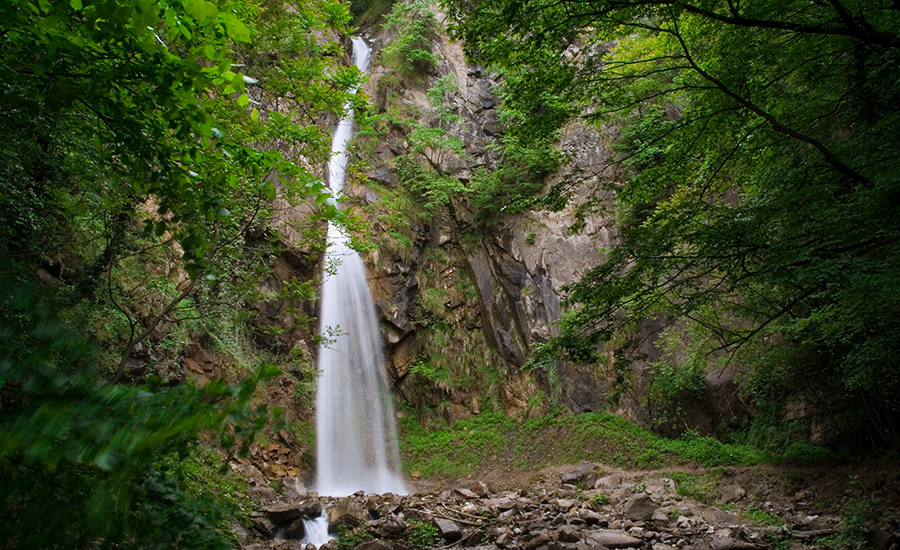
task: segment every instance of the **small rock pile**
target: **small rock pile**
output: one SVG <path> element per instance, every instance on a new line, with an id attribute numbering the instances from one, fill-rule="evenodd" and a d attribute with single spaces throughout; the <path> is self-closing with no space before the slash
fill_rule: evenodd
<path id="1" fill-rule="evenodd" d="M 627 548 L 650 550 L 759 550 L 771 547 L 775 541 L 793 539 L 794 549 L 814 542 L 815 538 L 836 533 L 839 517 L 804 514 L 801 505 L 792 507 L 782 525 L 760 525 L 735 513 L 728 505 L 750 497 L 742 486 L 730 485 L 722 488 L 720 501 L 726 509 L 709 505 L 678 495 L 675 481 L 661 476 L 636 481 L 617 474 L 603 476 L 590 466 L 562 473 L 518 491 L 492 491 L 482 482 L 467 482 L 441 492 L 400 496 L 391 494 L 377 495 L 359 493 L 340 499 L 310 493 L 302 497 L 271 502 L 252 515 L 257 536 L 248 539 L 245 549 L 314 550 L 303 542 L 303 519 L 327 513 L 330 532 L 344 532 L 343 545 L 332 539 L 321 550 L 353 549 L 358 550 L 423 550 L 427 548 L 471 548 L 477 550 L 597 550 Z M 412 535 L 415 527 L 426 524 L 437 538 L 426 545 Z M 880 550 L 900 550 L 898 534 L 883 532 Z"/>

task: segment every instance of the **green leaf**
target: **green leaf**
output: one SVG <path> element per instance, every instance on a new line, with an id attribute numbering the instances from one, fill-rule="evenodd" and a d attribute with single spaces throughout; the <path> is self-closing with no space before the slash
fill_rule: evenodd
<path id="1" fill-rule="evenodd" d="M 83 8 L 82 0 L 70 0 L 70 5 L 73 9 L 77 11 L 81 11 Z"/>
<path id="2" fill-rule="evenodd" d="M 224 13 L 220 15 L 220 20 L 224 23 L 228 36 L 233 40 L 237 42 L 250 42 L 251 34 L 249 27 L 234 14 L 232 13 Z"/>
<path id="3" fill-rule="evenodd" d="M 210 19 L 216 16 L 218 12 L 218 10 L 214 4 L 205 0 L 185 0 L 183 6 L 184 4 L 185 11 L 198 21 L 202 21 Z"/>
<path id="4" fill-rule="evenodd" d="M 237 98 L 236 103 L 237 105 L 242 107 L 247 105 L 249 102 L 249 98 L 247 94 L 242 94 Z"/>
<path id="5" fill-rule="evenodd" d="M 259 116 L 260 116 L 259 112 L 257 108 L 253 108 L 251 111 L 251 119 L 255 122 L 259 120 Z"/>

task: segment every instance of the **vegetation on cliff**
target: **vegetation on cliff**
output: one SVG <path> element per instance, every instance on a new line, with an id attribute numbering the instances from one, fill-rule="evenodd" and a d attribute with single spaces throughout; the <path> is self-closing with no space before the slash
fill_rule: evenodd
<path id="1" fill-rule="evenodd" d="M 620 238 L 603 263 L 570 288 L 560 335 L 540 350 L 536 361 L 547 365 L 560 358 L 589 363 L 598 361 L 604 345 L 624 360 L 629 337 L 644 319 L 655 319 L 666 325 L 688 321 L 682 344 L 690 360 L 672 361 L 671 368 L 739 369 L 746 392 L 759 411 L 758 419 L 779 422 L 789 401 L 815 409 L 823 440 L 869 446 L 900 446 L 896 317 L 900 303 L 897 209 L 900 192 L 896 77 L 900 62 L 900 13 L 891 2 L 817 2 L 801 0 L 744 3 L 707 1 L 483 2 L 449 0 L 459 34 L 474 59 L 504 72 L 504 106 L 515 114 L 516 134 L 550 138 L 570 119 L 621 126 L 618 161 L 630 171 L 626 182 L 610 182 Z M 760 443 L 771 438 L 761 423 L 749 432 Z"/>

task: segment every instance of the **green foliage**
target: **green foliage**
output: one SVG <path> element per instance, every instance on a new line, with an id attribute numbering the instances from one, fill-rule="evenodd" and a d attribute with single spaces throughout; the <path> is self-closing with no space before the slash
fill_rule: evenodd
<path id="1" fill-rule="evenodd" d="M 595 511 L 599 511 L 602 507 L 607 505 L 610 503 L 610 499 L 609 495 L 603 494 L 596 494 L 592 496 L 589 504 L 591 509 Z"/>
<path id="2" fill-rule="evenodd" d="M 576 118 L 602 128 L 621 128 L 617 160 L 629 179 L 615 188 L 618 241 L 603 263 L 570 288 L 560 335 L 548 346 L 550 357 L 592 361 L 599 348 L 623 344 L 644 319 L 696 324 L 696 350 L 712 369 L 725 357 L 742 370 L 749 400 L 782 405 L 790 398 L 804 398 L 828 419 L 830 441 L 860 445 L 900 445 L 896 350 L 900 345 L 893 321 L 900 306 L 900 234 L 894 221 L 900 178 L 896 73 L 900 67 L 900 16 L 888 0 L 850 4 L 768 0 L 741 6 L 700 1 L 670 2 L 549 2 L 545 0 L 484 2 L 446 1 L 458 33 L 475 59 L 507 74 L 503 108 L 512 114 L 517 139 L 554 141 L 562 125 Z M 685 373 L 699 372 L 696 361 Z"/>
<path id="3" fill-rule="evenodd" d="M 342 218 L 325 186 L 302 166 L 328 159 L 330 135 L 321 114 L 341 112 L 349 96 L 344 90 L 362 77 L 356 69 L 343 68 L 340 45 L 321 38 L 347 29 L 350 17 L 345 5 L 333 0 L 287 3 L 276 0 L 83 1 L 66 2 L 26 1 L 0 5 L 0 95 L 2 143 L 0 147 L 0 485 L 3 548 L 228 548 L 236 542 L 225 533 L 229 515 L 246 516 L 246 501 L 231 482 L 212 471 L 223 464 L 198 446 L 199 439 L 242 452 L 268 420 L 266 407 L 251 404 L 254 388 L 276 370 L 266 364 L 272 353 L 254 348 L 241 309 L 247 301 L 271 299 L 258 285 L 276 254 L 277 231 L 269 227 L 272 200 L 316 202 L 321 217 Z M 200 388 L 177 383 L 185 378 L 180 363 L 190 342 L 235 359 L 228 380 L 213 380 Z M 295 302 L 313 298 L 309 282 L 289 283 L 279 298 Z M 287 158 L 281 151 L 291 151 L 305 158 Z"/>
<path id="4" fill-rule="evenodd" d="M 368 530 L 361 528 L 354 529 L 344 524 L 340 524 L 337 529 L 337 538 L 339 550 L 353 550 L 361 543 L 373 539 L 373 535 Z"/>
<path id="5" fill-rule="evenodd" d="M 841 507 L 841 519 L 838 525 L 839 533 L 825 540 L 821 541 L 825 547 L 837 550 L 859 550 L 870 547 L 865 536 L 875 526 L 882 515 L 882 510 L 877 500 L 862 497 L 852 492 L 845 497 Z"/>
<path id="6" fill-rule="evenodd" d="M 414 550 L 425 550 L 437 546 L 440 541 L 440 536 L 436 527 L 430 523 L 418 522 L 412 525 L 408 538 L 411 545 Z"/>
<path id="7" fill-rule="evenodd" d="M 757 524 L 763 524 L 777 526 L 784 525 L 784 520 L 776 514 L 762 511 L 754 507 L 750 507 L 743 511 L 741 515 L 753 521 Z"/>
<path id="8" fill-rule="evenodd" d="M 443 425 L 427 431 L 411 413 L 399 420 L 404 470 L 419 471 L 425 476 L 438 474 L 459 476 L 476 472 L 485 463 L 498 461 L 520 469 L 539 468 L 551 465 L 596 461 L 628 468 L 657 468 L 675 464 L 698 463 L 705 466 L 750 465 L 763 462 L 768 456 L 752 447 L 726 445 L 712 438 L 702 437 L 674 440 L 660 437 L 647 430 L 616 416 L 605 413 L 585 413 L 563 417 L 555 410 L 542 417 L 518 421 L 503 413 L 486 411 L 469 419 L 457 421 L 453 427 Z M 671 477 L 684 486 L 681 494 L 705 499 L 716 483 L 712 472 L 707 479 L 698 483 L 693 476 L 676 472 Z M 563 439 L 567 445 L 557 445 Z"/>
<path id="9" fill-rule="evenodd" d="M 374 26 L 386 14 L 391 10 L 393 4 L 393 0 L 351 0 L 350 5 L 350 10 L 355 18 L 356 26 L 362 28 L 366 28 Z"/>
<path id="10" fill-rule="evenodd" d="M 406 75 L 423 73 L 438 61 L 432 52 L 431 40 L 437 29 L 437 22 L 427 0 L 399 0 L 394 3 L 391 12 L 385 16 L 385 29 L 394 34 L 381 52 L 381 61 L 394 71 Z"/>
<path id="11" fill-rule="evenodd" d="M 235 445 L 239 436 L 243 451 L 266 420 L 266 407 L 253 408 L 250 401 L 257 383 L 274 374 L 273 369 L 262 369 L 234 387 L 217 380 L 197 389 L 184 385 L 165 388 L 158 379 L 138 388 L 103 384 L 91 368 L 97 350 L 60 326 L 33 289 L 22 287 L 15 296 L 1 295 L 0 309 L 6 322 L 0 336 L 0 378 L 4 383 L 0 390 L 5 412 L 0 427 L 0 487 L 0 505 L 5 512 L 3 538 L 17 548 L 49 547 L 78 548 L 99 538 L 123 548 L 143 547 L 151 541 L 161 547 L 175 545 L 185 548 L 228 548 L 228 543 L 218 530 L 224 506 L 237 505 L 231 487 L 219 484 L 218 490 L 194 476 L 199 469 L 174 457 L 187 458 L 199 435 L 206 432 L 227 448 Z"/>

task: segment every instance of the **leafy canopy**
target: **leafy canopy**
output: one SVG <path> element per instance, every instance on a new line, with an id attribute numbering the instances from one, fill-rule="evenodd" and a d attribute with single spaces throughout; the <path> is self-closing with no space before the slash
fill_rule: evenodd
<path id="1" fill-rule="evenodd" d="M 618 161 L 630 171 L 626 183 L 610 185 L 617 197 L 614 209 L 619 228 L 618 243 L 601 264 L 570 289 L 560 335 L 541 350 L 547 362 L 561 356 L 580 361 L 597 361 L 604 342 L 623 344 L 643 320 L 690 321 L 707 333 L 688 343 L 714 367 L 730 364 L 743 368 L 746 386 L 760 405 L 785 402 L 787 396 L 802 394 L 828 419 L 834 437 L 863 433 L 864 443 L 900 445 L 900 403 L 897 399 L 897 314 L 900 309 L 897 208 L 900 203 L 897 72 L 900 64 L 900 13 L 892 2 L 778 0 L 744 3 L 708 0 L 678 1 L 574 1 L 480 2 L 448 0 L 458 32 L 476 58 L 507 73 L 507 102 L 530 117 L 519 119 L 517 132 L 552 137 L 561 124 L 576 117 L 592 124 L 615 123 L 621 130 Z"/>

